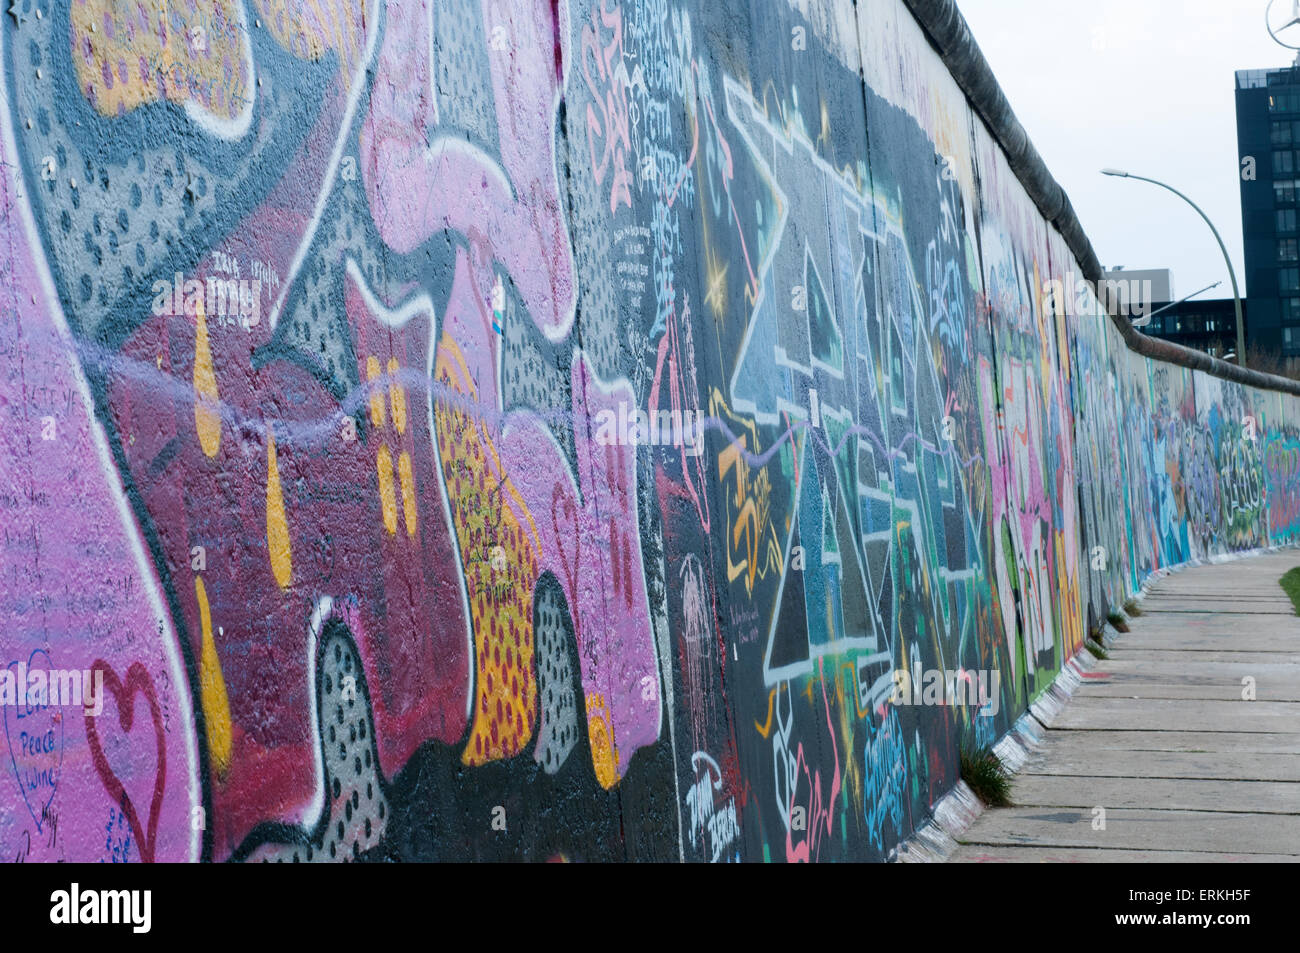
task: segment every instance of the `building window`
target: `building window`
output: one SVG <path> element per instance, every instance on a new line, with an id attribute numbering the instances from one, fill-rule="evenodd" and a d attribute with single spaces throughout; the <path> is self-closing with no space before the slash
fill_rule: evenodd
<path id="1" fill-rule="evenodd" d="M 1295 209 L 1280 209 L 1275 212 L 1276 218 L 1276 230 L 1280 233 L 1292 233 L 1296 232 L 1296 226 L 1297 222 Z"/>
<path id="2" fill-rule="evenodd" d="M 1270 113 L 1281 113 L 1296 112 L 1300 106 L 1300 97 L 1295 92 L 1287 91 L 1277 91 L 1270 96 Z"/>
<path id="3" fill-rule="evenodd" d="M 1292 123 L 1285 121 L 1274 121 L 1271 125 L 1271 140 L 1273 146 L 1285 146 L 1293 143 Z"/>
<path id="4" fill-rule="evenodd" d="M 1281 204 L 1287 204 L 1296 202 L 1297 191 L 1300 187 L 1300 184 L 1294 179 L 1278 179 L 1273 184 L 1275 195 L 1275 202 Z"/>
<path id="5" fill-rule="evenodd" d="M 1295 171 L 1294 152 L 1290 151 L 1276 151 L 1272 153 L 1273 173 L 1274 177 L 1293 174 Z"/>
<path id="6" fill-rule="evenodd" d="M 1281 239 L 1278 243 L 1278 262 L 1289 262 L 1300 261 L 1300 240 L 1294 239 Z"/>
<path id="7" fill-rule="evenodd" d="M 1284 325 L 1293 325 L 1300 324 L 1300 298 L 1282 298 L 1280 302 L 1281 308 L 1281 320 Z"/>
<path id="8" fill-rule="evenodd" d="M 1300 292 L 1300 268 L 1283 268 L 1278 270 L 1279 290 L 1282 294 Z"/>

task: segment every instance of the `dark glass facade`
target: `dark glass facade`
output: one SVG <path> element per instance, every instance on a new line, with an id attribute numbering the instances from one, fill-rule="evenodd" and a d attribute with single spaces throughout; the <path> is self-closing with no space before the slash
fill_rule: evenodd
<path id="1" fill-rule="evenodd" d="M 1247 294 L 1249 303 L 1248 346 L 1289 358 L 1300 356 L 1300 149 L 1300 67 L 1282 69 L 1239 71 L 1236 76 L 1236 101 L 1241 177 L 1241 196 Z"/>
<path id="2" fill-rule="evenodd" d="M 1140 329 L 1142 333 L 1175 342 L 1220 358 L 1236 351 L 1236 323 L 1234 301 L 1229 298 L 1184 302 L 1157 314 L 1166 305 L 1154 304 L 1151 324 Z M 1243 302 L 1243 319 L 1248 346 L 1252 339 L 1252 310 L 1255 302 L 1251 299 Z"/>

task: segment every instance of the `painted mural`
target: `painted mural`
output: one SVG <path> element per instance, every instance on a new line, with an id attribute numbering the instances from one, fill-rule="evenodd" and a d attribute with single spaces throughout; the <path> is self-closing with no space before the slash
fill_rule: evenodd
<path id="1" fill-rule="evenodd" d="M 1135 356 L 1073 277 L 1077 269 L 899 0 L 775 0 L 746 4 L 669 0 L 12 0 L 0 26 L 0 236 L 8 259 L 0 283 L 0 690 L 9 758 L 0 785 L 0 853 L 18 861 L 675 860 L 707 862 L 885 860 L 957 782 L 959 751 L 1002 736 L 1111 610 L 1158 568 L 1293 541 L 1300 535 L 1300 406 L 1286 398 Z"/>

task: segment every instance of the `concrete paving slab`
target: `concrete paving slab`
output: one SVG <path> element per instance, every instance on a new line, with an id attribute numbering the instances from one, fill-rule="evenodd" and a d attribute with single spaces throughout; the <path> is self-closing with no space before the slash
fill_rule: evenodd
<path id="1" fill-rule="evenodd" d="M 1293 731 L 1300 727 L 1300 704 L 1291 702 L 1108 698 L 1091 696 L 1081 690 L 1053 724 L 1057 728 L 1076 727 L 1157 730 Z"/>
<path id="2" fill-rule="evenodd" d="M 1196 658 L 1167 660 L 1162 652 L 1156 657 L 1140 661 L 1133 658 L 1133 652 L 1125 651 L 1122 656 L 1097 662 L 1094 671 L 1108 676 L 1114 674 L 1142 676 L 1158 681 L 1167 676 L 1174 676 L 1181 680 L 1209 678 L 1230 681 L 1249 674 L 1259 679 L 1263 675 L 1300 683 L 1300 663 L 1271 662 L 1254 659 L 1242 662 L 1206 661 Z"/>
<path id="3" fill-rule="evenodd" d="M 1183 598 L 1175 600 L 1161 600 L 1144 607 L 1143 617 L 1149 615 L 1156 618 L 1166 615 L 1267 615 L 1288 618 L 1295 617 L 1294 607 L 1288 599 L 1245 598 L 1219 601 Z"/>
<path id="4" fill-rule="evenodd" d="M 1112 660 L 1119 658 L 1128 661 L 1162 661 L 1178 664 L 1186 663 L 1204 664 L 1208 663 L 1282 665 L 1300 665 L 1300 650 L 1293 652 L 1233 652 L 1210 650 L 1182 650 L 1175 648 L 1156 649 L 1133 646 L 1122 636 L 1115 648 L 1124 650 L 1119 654 L 1112 653 Z"/>
<path id="5" fill-rule="evenodd" d="M 1090 682 L 1088 695 L 1092 698 L 1118 698 L 1139 699 L 1240 701 L 1244 688 L 1240 678 L 1217 678 L 1205 676 L 1190 676 L 1180 681 L 1153 681 L 1117 675 L 1106 680 Z M 1290 679 L 1250 676 L 1256 679 L 1254 691 L 1258 701 L 1271 701 L 1300 702 L 1300 682 Z"/>
<path id="6" fill-rule="evenodd" d="M 984 813 L 971 829 L 958 839 L 961 844 L 1032 845 L 1056 847 L 1153 850 L 1192 850 L 1222 852 L 1231 844 L 1231 853 L 1246 854 L 1300 853 L 1300 816 L 1170 810 L 1166 811 L 1115 809 L 1105 811 L 1105 829 L 1094 829 L 1094 822 L 1101 820 L 1091 809 L 1003 808 Z"/>
<path id="7" fill-rule="evenodd" d="M 1050 732 L 1045 741 L 1044 756 L 1049 752 L 1065 756 L 1072 752 L 1077 756 L 1082 753 L 1097 754 L 1109 750 L 1132 751 L 1168 751 L 1300 754 L 1300 732 L 1279 733 L 1214 731 L 1210 732 L 1180 731 L 1131 731 L 1071 729 Z"/>
<path id="8" fill-rule="evenodd" d="M 1077 754 L 1049 750 L 1027 761 L 1024 769 L 1025 773 L 1070 775 L 1076 777 L 1165 778 L 1239 779 L 1300 782 L 1300 755 L 1287 754 L 1210 751 L 1084 751 Z"/>
<path id="9" fill-rule="evenodd" d="M 1134 785 L 1131 778 L 1095 777 L 1091 778 L 1057 775 L 1021 774 L 1014 782 L 1011 797 L 1017 807 L 1060 807 L 1089 808 L 1100 806 L 1107 808 L 1215 811 L 1227 802 L 1239 813 L 1294 814 L 1300 799 L 1300 782 L 1286 782 L 1174 779 L 1147 779 L 1142 785 Z"/>
<path id="10" fill-rule="evenodd" d="M 1205 616 L 1199 614 L 1182 616 L 1176 622 L 1160 623 L 1154 615 L 1151 622 L 1144 626 L 1140 639 L 1132 636 L 1119 639 L 1119 645 L 1145 649 L 1158 649 L 1171 648 L 1186 652 L 1195 650 L 1261 653 L 1277 653 L 1295 647 L 1286 645 L 1283 641 L 1286 631 L 1300 628 L 1300 619 L 1278 615 L 1268 616 Z M 1197 625 L 1198 620 L 1221 620 L 1226 618 L 1251 620 L 1235 629 L 1225 628 L 1221 621 L 1216 625 Z M 1272 630 L 1280 628 L 1282 632 Z"/>

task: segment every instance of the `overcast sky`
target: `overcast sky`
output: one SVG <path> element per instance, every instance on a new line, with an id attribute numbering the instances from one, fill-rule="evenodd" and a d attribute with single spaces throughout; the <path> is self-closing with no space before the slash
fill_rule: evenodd
<path id="1" fill-rule="evenodd" d="M 1172 268 L 1178 298 L 1220 279 L 1224 284 L 1201 297 L 1232 297 L 1227 271 L 1212 234 L 1192 209 L 1175 196 L 1150 184 L 1100 176 L 1101 167 L 1115 167 L 1170 183 L 1196 201 L 1217 225 L 1231 254 L 1245 295 L 1234 88 L 1235 70 L 1288 67 L 1296 56 L 1272 41 L 1263 22 L 1268 0 L 957 0 L 1010 103 L 1058 182 L 1064 187 L 1104 267 Z M 1292 0 L 1276 0 L 1274 22 L 1289 20 Z M 1286 39 L 1300 46 L 1299 26 Z M 1261 171 L 1272 161 L 1260 156 Z"/>

